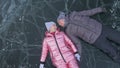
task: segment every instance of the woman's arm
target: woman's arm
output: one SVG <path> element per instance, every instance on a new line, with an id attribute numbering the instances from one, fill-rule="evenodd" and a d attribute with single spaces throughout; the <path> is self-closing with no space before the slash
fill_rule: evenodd
<path id="1" fill-rule="evenodd" d="M 75 54 L 77 51 L 77 50 L 75 46 L 72 42 L 63 31 L 64 38 L 67 44 L 69 44 L 69 45 Z"/>
<path id="2" fill-rule="evenodd" d="M 88 10 L 84 10 L 79 12 L 74 11 L 71 15 L 79 15 L 90 16 L 94 15 L 98 13 L 105 12 L 106 9 L 101 7 L 99 7 L 92 9 Z"/>

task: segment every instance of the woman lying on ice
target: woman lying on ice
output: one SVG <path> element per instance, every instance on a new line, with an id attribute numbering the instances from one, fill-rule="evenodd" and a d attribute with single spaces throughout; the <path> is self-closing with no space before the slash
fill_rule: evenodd
<path id="1" fill-rule="evenodd" d="M 79 68 L 78 64 L 77 63 L 76 58 L 79 62 L 80 60 L 80 55 L 79 55 L 75 46 L 71 41 L 64 33 L 64 32 L 58 30 L 56 24 L 53 22 L 46 22 L 45 24 L 47 29 L 46 34 L 46 36 L 43 41 L 42 52 L 41 56 L 40 61 L 41 62 L 39 68 L 44 68 L 44 63 L 47 56 L 48 51 L 50 52 L 50 56 L 53 64 L 56 68 Z"/>

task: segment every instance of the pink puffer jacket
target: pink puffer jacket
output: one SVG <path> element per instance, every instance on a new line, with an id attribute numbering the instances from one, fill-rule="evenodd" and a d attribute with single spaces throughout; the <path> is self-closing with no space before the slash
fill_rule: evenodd
<path id="1" fill-rule="evenodd" d="M 48 50 L 50 53 L 51 59 L 53 63 L 53 64 L 60 63 L 59 61 L 63 60 L 63 62 L 68 62 L 74 58 L 74 53 L 78 52 L 77 51 L 75 46 L 71 41 L 64 33 L 65 32 L 61 32 L 58 30 L 53 34 L 46 32 L 46 37 L 44 39 L 43 44 L 41 57 L 40 61 L 43 62 L 45 62 L 45 60 L 47 56 Z"/>

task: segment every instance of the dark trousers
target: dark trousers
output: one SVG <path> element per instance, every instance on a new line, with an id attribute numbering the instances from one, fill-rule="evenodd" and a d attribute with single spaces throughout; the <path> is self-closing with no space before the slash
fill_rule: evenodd
<path id="1" fill-rule="evenodd" d="M 111 28 L 107 26 L 103 26 L 101 35 L 99 37 L 95 42 L 93 45 L 101 50 L 106 53 L 111 57 L 114 59 L 115 59 L 115 57 L 118 57 L 118 49 L 112 45 L 111 41 L 119 44 L 120 46 L 120 32 L 117 31 L 112 29 L 113 28 Z M 119 55 L 119 57 L 120 57 L 120 56 Z M 118 59 L 116 59 L 116 60 L 117 60 Z"/>

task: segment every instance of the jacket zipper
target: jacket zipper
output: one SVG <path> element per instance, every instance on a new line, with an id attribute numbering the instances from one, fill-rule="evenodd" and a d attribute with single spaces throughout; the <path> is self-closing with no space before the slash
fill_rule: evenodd
<path id="1" fill-rule="evenodd" d="M 66 62 L 62 54 L 58 44 L 56 38 L 54 34 L 55 41 L 57 45 L 58 51 L 59 49 L 60 54 L 62 57 L 65 63 L 66 63 Z"/>

